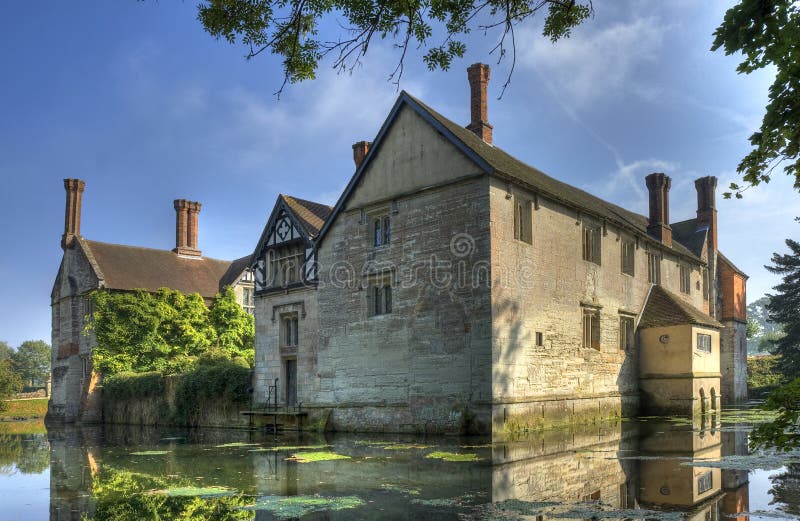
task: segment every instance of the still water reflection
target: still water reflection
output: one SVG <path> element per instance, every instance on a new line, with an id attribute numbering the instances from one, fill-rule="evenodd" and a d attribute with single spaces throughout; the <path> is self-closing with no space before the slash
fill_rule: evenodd
<path id="1" fill-rule="evenodd" d="M 219 519 L 224 520 L 321 519 L 330 520 L 379 519 L 629 519 L 636 518 L 710 521 L 794 518 L 799 511 L 800 468 L 784 456 L 747 455 L 747 436 L 752 424 L 746 410 L 732 410 L 697 424 L 681 418 L 646 418 L 635 421 L 532 434 L 519 439 L 500 442 L 471 438 L 386 436 L 382 437 L 311 435 L 274 437 L 264 433 L 216 430 L 182 431 L 111 427 L 68 428 L 41 433 L 0 435 L 0 519 L 48 519 L 63 520 Z M 36 495 L 22 483 L 29 477 L 49 475 L 49 488 Z"/>

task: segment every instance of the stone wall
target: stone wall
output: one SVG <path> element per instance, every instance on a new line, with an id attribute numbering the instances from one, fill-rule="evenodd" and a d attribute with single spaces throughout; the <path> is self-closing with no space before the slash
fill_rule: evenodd
<path id="1" fill-rule="evenodd" d="M 693 264 L 689 296 L 680 292 L 680 259 L 665 248 L 643 237 L 638 238 L 633 277 L 621 272 L 621 240 L 634 238 L 627 232 L 607 223 L 601 237 L 601 264 L 582 260 L 582 226 L 585 221 L 602 226 L 602 222 L 513 184 L 493 177 L 490 190 L 492 257 L 493 390 L 494 424 L 517 428 L 547 424 L 556 419 L 567 421 L 629 414 L 636 411 L 638 389 L 637 348 L 626 352 L 620 349 L 619 328 L 621 313 L 639 314 L 649 288 L 647 250 L 662 253 L 661 274 L 662 285 L 700 309 L 704 306 L 701 265 Z M 582 303 L 594 306 L 600 313 L 600 350 L 582 347 Z M 531 206 L 532 245 L 514 238 L 514 200 L 529 201 Z M 542 345 L 536 345 L 537 332 L 542 335 Z"/>
<path id="2" fill-rule="evenodd" d="M 330 428 L 357 431 L 456 432 L 466 429 L 487 432 L 489 427 L 491 340 L 489 289 L 488 183 L 486 177 L 463 180 L 364 208 L 367 214 L 377 209 L 391 213 L 392 237 L 389 246 L 372 248 L 370 227 L 361 217 L 360 208 L 338 215 L 319 251 L 320 272 L 319 308 L 320 338 L 313 406 L 331 407 Z M 389 277 L 393 282 L 392 313 L 373 317 L 367 308 L 367 292 L 374 277 Z"/>
<path id="3" fill-rule="evenodd" d="M 723 404 L 740 403 L 748 400 L 747 383 L 747 356 L 746 323 L 736 320 L 727 320 L 722 323 L 726 326 L 721 332 L 720 341 L 720 362 L 722 378 L 721 382 L 723 397 Z"/>
<path id="4" fill-rule="evenodd" d="M 80 420 L 89 422 L 99 421 L 100 411 L 98 407 L 85 407 L 96 402 L 88 398 L 92 373 L 91 353 L 95 343 L 94 334 L 84 335 L 85 316 L 89 311 L 89 304 L 86 294 L 97 287 L 98 281 L 85 254 L 76 238 L 65 251 L 53 290 L 51 302 L 52 322 L 52 357 L 51 361 L 52 373 L 51 393 L 47 417 L 48 421 L 74 422 Z"/>

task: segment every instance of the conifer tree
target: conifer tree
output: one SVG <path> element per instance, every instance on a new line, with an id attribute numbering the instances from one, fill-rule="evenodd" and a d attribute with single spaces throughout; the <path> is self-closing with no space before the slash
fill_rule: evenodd
<path id="1" fill-rule="evenodd" d="M 782 325 L 784 336 L 775 340 L 773 352 L 781 356 L 781 368 L 785 375 L 790 378 L 800 377 L 800 243 L 788 238 L 786 243 L 791 252 L 787 254 L 774 253 L 772 257 L 773 266 L 764 266 L 771 273 L 783 275 L 783 281 L 773 288 L 779 292 L 770 296 L 770 301 L 767 305 L 770 320 Z"/>

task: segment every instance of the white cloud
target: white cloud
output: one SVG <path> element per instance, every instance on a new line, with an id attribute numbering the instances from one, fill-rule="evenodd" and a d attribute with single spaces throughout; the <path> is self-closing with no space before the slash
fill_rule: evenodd
<path id="1" fill-rule="evenodd" d="M 660 89 L 646 85 L 634 85 L 630 82 L 635 75 L 637 67 L 644 63 L 653 61 L 659 56 L 667 26 L 654 17 L 640 17 L 627 22 L 618 22 L 599 29 L 594 23 L 584 25 L 574 32 L 570 38 L 561 40 L 554 44 L 539 34 L 536 27 L 528 27 L 520 30 L 520 61 L 522 65 L 533 68 L 546 81 L 551 82 L 560 95 L 568 99 L 571 106 L 580 106 L 601 98 L 620 97 L 632 92 L 649 98 L 657 95 Z"/>

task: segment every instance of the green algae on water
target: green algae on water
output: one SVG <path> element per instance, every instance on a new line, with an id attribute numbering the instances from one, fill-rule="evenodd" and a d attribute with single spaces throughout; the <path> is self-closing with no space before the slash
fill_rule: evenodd
<path id="1" fill-rule="evenodd" d="M 306 446 L 285 446 L 265 447 L 261 447 L 254 449 L 252 449 L 248 452 L 272 452 L 291 451 L 310 450 L 314 450 L 325 449 L 331 447 L 331 445 L 310 445 Z"/>
<path id="2" fill-rule="evenodd" d="M 321 451 L 317 452 L 306 452 L 294 454 L 288 459 L 296 461 L 299 463 L 305 463 L 337 460 L 346 459 L 350 459 L 350 456 L 338 454 L 333 452 L 325 451 Z"/>
<path id="3" fill-rule="evenodd" d="M 135 456 L 156 456 L 168 454 L 172 451 L 164 450 L 152 450 L 150 451 L 144 451 L 134 452 L 130 453 L 130 455 Z"/>
<path id="4" fill-rule="evenodd" d="M 383 446 L 383 449 L 388 450 L 402 450 L 421 449 L 425 449 L 432 448 L 432 445 L 412 444 L 392 444 Z"/>
<path id="5" fill-rule="evenodd" d="M 420 490 L 416 488 L 408 486 L 397 484 L 385 483 L 381 485 L 381 489 L 388 491 L 395 492 L 407 495 L 411 495 L 415 496 L 420 494 Z"/>
<path id="6" fill-rule="evenodd" d="M 424 457 L 431 459 L 439 459 L 451 462 L 474 462 L 479 461 L 477 454 L 471 453 L 457 453 L 442 451 L 436 451 L 428 454 Z"/>
<path id="7" fill-rule="evenodd" d="M 312 496 L 293 496 L 289 497 L 277 496 L 268 496 L 259 498 L 254 505 L 243 507 L 244 510 L 267 511 L 279 519 L 288 519 L 301 517 L 312 512 L 337 511 L 356 508 L 364 504 L 363 500 L 356 496 L 326 497 L 316 495 Z"/>
<path id="8" fill-rule="evenodd" d="M 529 502 L 512 499 L 495 504 L 490 508 L 506 513 L 514 513 L 524 516 L 545 515 L 551 518 L 562 519 L 642 519 L 662 521 L 683 521 L 683 512 L 664 512 L 641 509 L 614 509 L 601 504 L 584 502 L 571 505 L 553 502 Z"/>
<path id="9" fill-rule="evenodd" d="M 220 486 L 196 487 L 186 486 L 188 487 L 174 487 L 161 490 L 153 490 L 146 493 L 150 495 L 165 495 L 171 497 L 213 497 L 228 496 L 236 494 L 234 490 L 229 488 Z"/>
<path id="10" fill-rule="evenodd" d="M 234 442 L 230 442 L 232 443 L 228 443 L 217 445 L 215 445 L 215 448 L 229 448 L 250 447 L 257 446 L 260 444 L 256 443 Z"/>
<path id="11" fill-rule="evenodd" d="M 702 467 L 719 468 L 729 470 L 773 470 L 778 469 L 789 464 L 800 462 L 800 454 L 795 452 L 784 454 L 764 454 L 736 455 L 724 456 L 717 460 L 696 460 L 683 462 L 682 465 L 697 467 Z"/>

